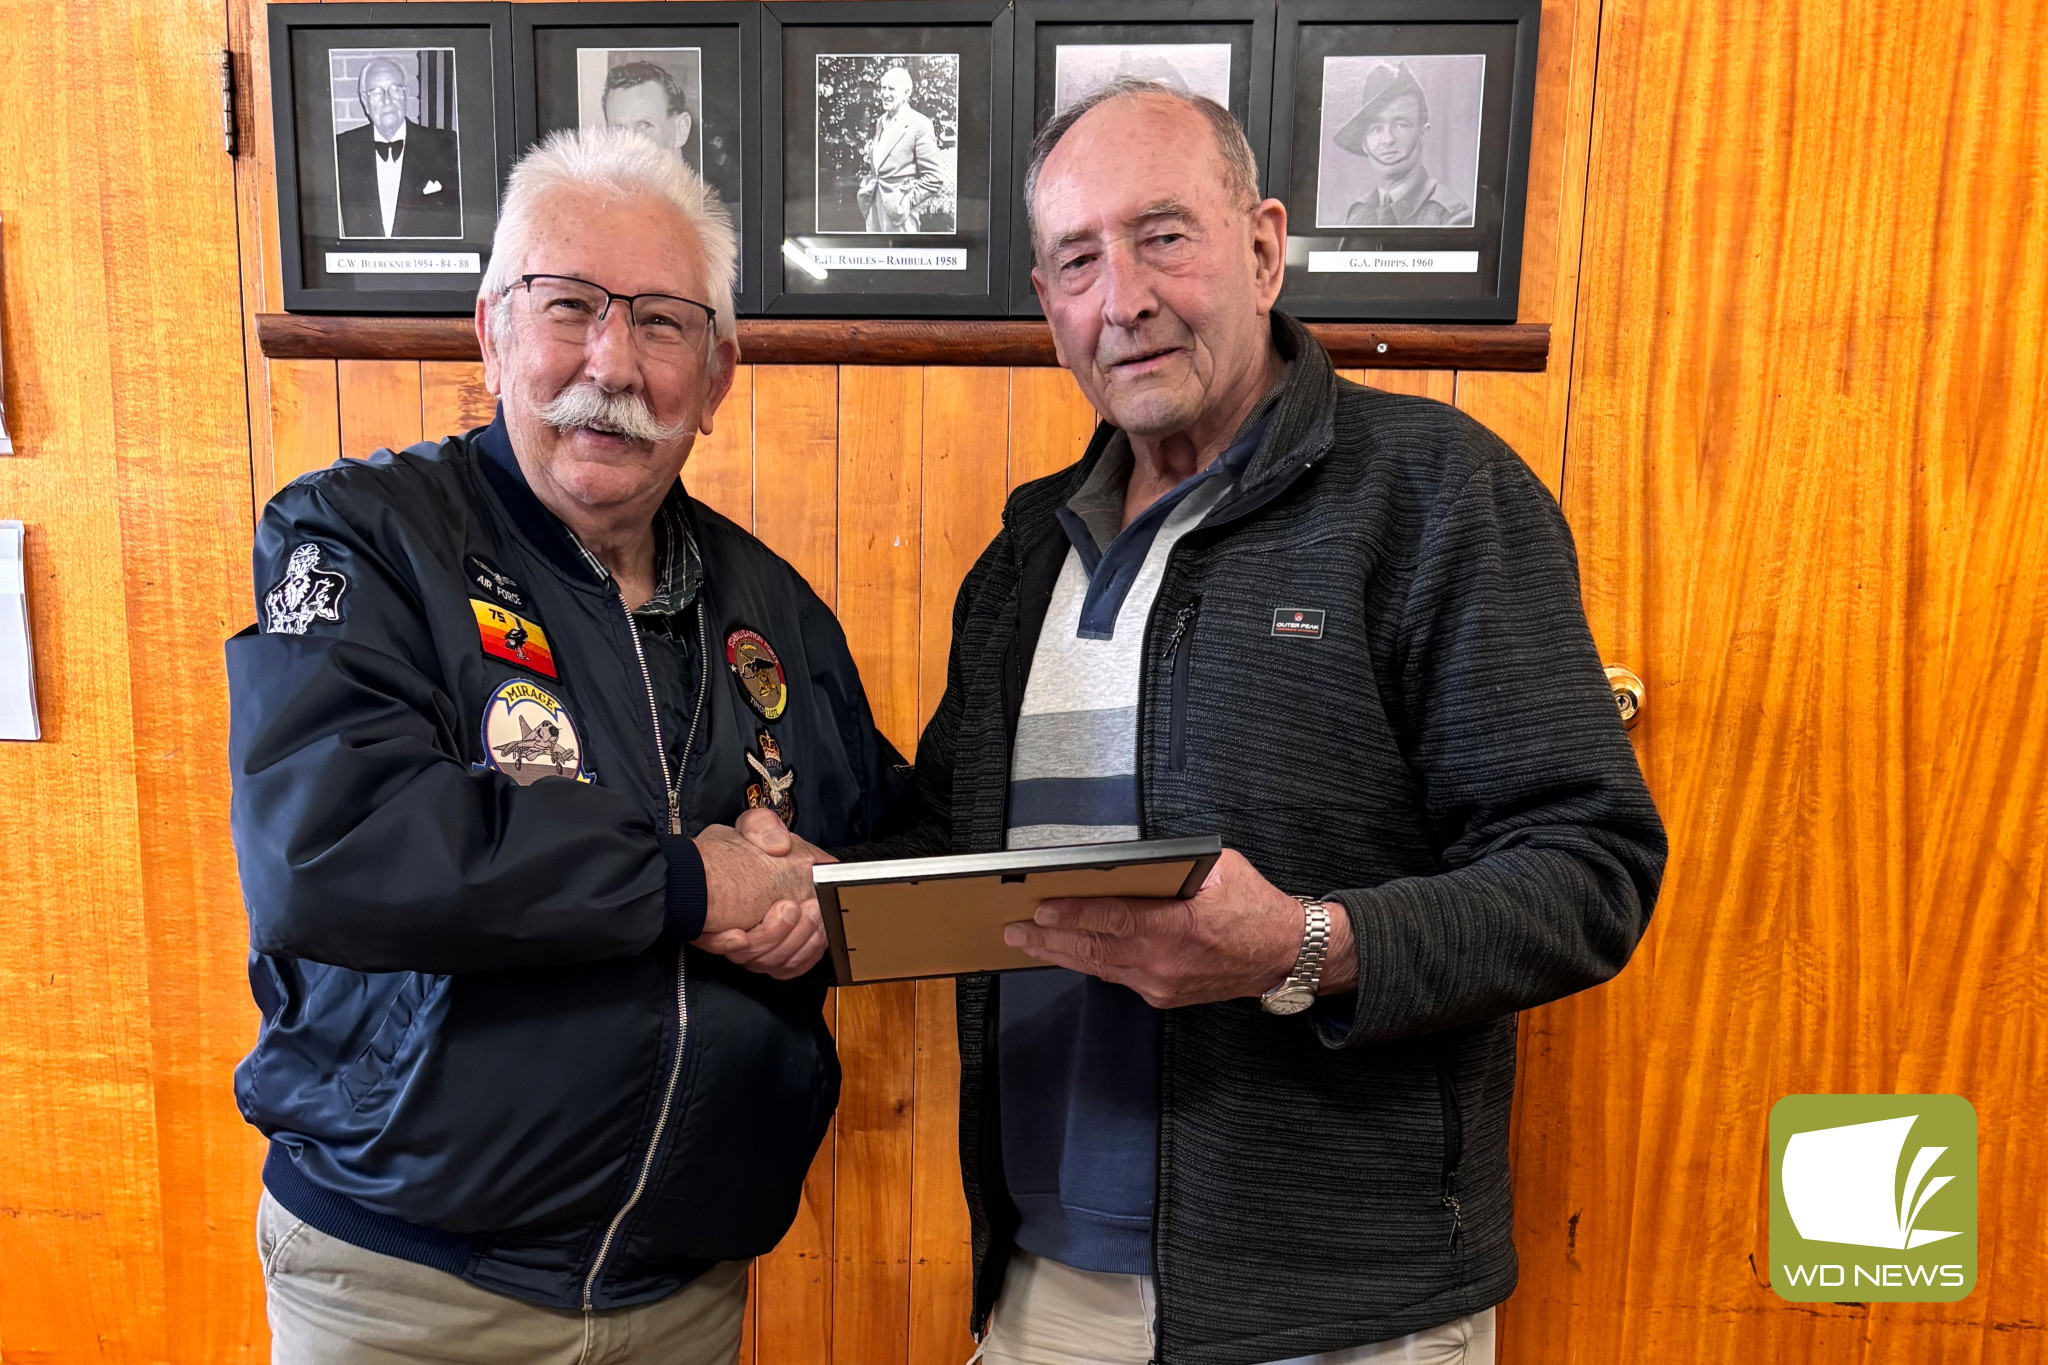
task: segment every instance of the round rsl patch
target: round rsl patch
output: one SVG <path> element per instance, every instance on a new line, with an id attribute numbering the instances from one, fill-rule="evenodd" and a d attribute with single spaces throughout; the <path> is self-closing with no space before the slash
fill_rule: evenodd
<path id="1" fill-rule="evenodd" d="M 484 766 L 502 772 L 524 787 L 546 777 L 563 777 L 586 783 L 594 780 L 583 761 L 582 742 L 572 718 L 554 694 L 526 679 L 510 679 L 498 686 L 486 704 L 481 723 Z"/>
<path id="2" fill-rule="evenodd" d="M 736 628 L 726 636 L 726 652 L 729 664 L 750 707 L 764 720 L 774 722 L 785 712 L 788 699 L 788 688 L 778 656 L 765 638 L 751 629 Z"/>

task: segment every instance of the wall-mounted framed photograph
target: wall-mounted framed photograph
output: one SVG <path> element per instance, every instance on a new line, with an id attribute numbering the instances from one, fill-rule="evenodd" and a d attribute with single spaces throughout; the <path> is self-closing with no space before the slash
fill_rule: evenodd
<path id="1" fill-rule="evenodd" d="M 1289 238 L 1282 307 L 1303 318 L 1515 320 L 1541 0 L 1279 0 L 1273 107 L 1281 112 L 1273 134 L 1267 190 L 1288 205 Z"/>
<path id="2" fill-rule="evenodd" d="M 512 152 L 510 6 L 477 3 L 273 5 L 268 9 L 284 305 L 290 311 L 372 313 L 467 313 L 488 260 L 501 179 Z"/>
<path id="3" fill-rule="evenodd" d="M 758 268 L 747 245 L 757 237 L 748 216 L 759 197 L 753 139 L 757 137 L 760 11 L 759 4 L 705 0 L 685 5 L 630 3 L 513 5 L 514 82 L 518 91 L 517 146 L 523 151 L 549 133 L 566 128 L 608 126 L 632 128 L 671 148 L 721 194 L 734 217 L 742 242 L 740 278 L 734 302 L 742 313 L 758 309 Z"/>
<path id="4" fill-rule="evenodd" d="M 1011 313 L 1030 316 L 1042 315 L 1029 278 L 1033 253 L 1021 184 L 1034 137 L 1061 111 L 1111 80 L 1126 77 L 1153 80 L 1215 100 L 1238 117 L 1261 169 L 1266 166 L 1273 62 L 1274 10 L 1271 0 L 1017 0 L 1012 148 L 1014 195 L 1011 222 Z"/>
<path id="5" fill-rule="evenodd" d="M 763 175 L 760 201 L 762 312 L 790 315 L 984 315 L 1005 312 L 1008 300 L 1011 30 L 1008 0 L 801 0 L 762 6 Z"/>

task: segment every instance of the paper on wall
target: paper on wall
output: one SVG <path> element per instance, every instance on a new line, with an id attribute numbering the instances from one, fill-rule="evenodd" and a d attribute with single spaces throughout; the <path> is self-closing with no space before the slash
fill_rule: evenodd
<path id="1" fill-rule="evenodd" d="M 0 521 L 0 740 L 40 740 L 40 730 L 34 690 L 34 668 L 27 607 L 24 546 L 25 528 L 21 521 Z"/>

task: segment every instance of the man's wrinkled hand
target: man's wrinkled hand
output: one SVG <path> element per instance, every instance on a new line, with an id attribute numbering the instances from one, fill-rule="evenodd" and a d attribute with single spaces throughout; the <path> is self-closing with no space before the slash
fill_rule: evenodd
<path id="1" fill-rule="evenodd" d="M 1117 898 L 1047 900 L 1039 906 L 1032 921 L 1007 925 L 1004 941 L 1040 960 L 1130 987 L 1151 1005 L 1164 1009 L 1258 995 L 1285 979 L 1300 953 L 1305 921 L 1303 905 L 1273 885 L 1237 851 L 1225 850 L 1199 892 L 1189 900 Z M 1348 915 L 1332 915 L 1332 936 L 1323 985 L 1324 992 L 1349 988 L 1356 980 L 1356 963 Z"/>
<path id="2" fill-rule="evenodd" d="M 827 945 L 817 900 L 808 900 L 801 905 L 788 901 L 777 901 L 759 923 L 749 929 L 728 929 L 706 934 L 695 941 L 697 947 L 723 956 L 734 963 L 785 981 L 806 973 L 821 957 Z"/>
<path id="3" fill-rule="evenodd" d="M 779 842 L 775 832 L 755 828 L 752 838 L 730 826 L 708 826 L 694 837 L 703 864 L 708 896 L 704 935 L 731 929 L 750 929 L 759 924 L 777 902 L 787 901 L 799 905 L 813 897 L 809 871 L 811 860 L 800 855 L 792 837 L 783 832 L 778 839 L 787 845 L 780 854 L 768 850 Z"/>
<path id="4" fill-rule="evenodd" d="M 746 811 L 734 822 L 736 830 L 765 852 L 779 856 L 793 856 L 804 860 L 807 866 L 838 861 L 833 856 L 791 832 L 771 810 L 757 808 Z"/>

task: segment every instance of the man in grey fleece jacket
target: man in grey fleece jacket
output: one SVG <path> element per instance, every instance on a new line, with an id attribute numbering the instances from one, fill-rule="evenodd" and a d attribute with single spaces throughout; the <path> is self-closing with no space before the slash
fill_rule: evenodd
<path id="1" fill-rule="evenodd" d="M 1106 420 L 1078 466 L 1018 489 L 956 603 L 947 690 L 918 748 L 919 827 L 850 858 L 976 851 L 1046 842 L 1065 831 L 1099 839 L 1221 833 L 1227 851 L 1212 882 L 1189 902 L 1049 902 L 1011 939 L 1058 970 L 960 982 L 961 1153 L 976 1254 L 974 1322 L 990 1363 L 1491 1361 L 1492 1311 L 1516 1281 L 1506 1152 L 1518 1012 L 1603 981 L 1622 968 L 1646 926 L 1664 862 L 1665 838 L 1605 684 L 1579 601 L 1572 540 L 1552 497 L 1502 442 L 1450 407 L 1343 382 L 1307 331 L 1275 309 L 1285 257 L 1285 208 L 1257 198 L 1251 153 L 1226 111 L 1164 87 L 1116 86 L 1062 114 L 1041 133 L 1027 178 L 1039 292 L 1063 361 Z"/>

